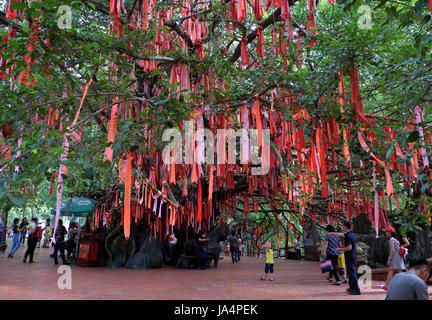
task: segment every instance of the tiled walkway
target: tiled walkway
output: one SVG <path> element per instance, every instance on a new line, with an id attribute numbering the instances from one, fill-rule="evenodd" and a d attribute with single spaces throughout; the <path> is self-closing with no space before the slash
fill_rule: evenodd
<path id="1" fill-rule="evenodd" d="M 363 290 L 362 296 L 350 296 L 345 293 L 347 285 L 336 287 L 331 285 L 323 278 L 317 262 L 300 261 L 280 259 L 275 259 L 275 281 L 271 282 L 259 280 L 264 268 L 264 260 L 253 257 L 242 257 L 240 263 L 234 265 L 230 261 L 230 257 L 224 256 L 218 267 L 205 270 L 185 270 L 168 267 L 160 269 L 144 270 L 136 270 L 101 268 L 86 268 L 72 265 L 72 290 L 59 290 L 57 283 L 61 275 L 57 273 L 58 267 L 53 264 L 53 260 L 49 256 L 51 249 L 36 249 L 35 264 L 22 263 L 22 256 L 24 251 L 21 247 L 13 259 L 8 259 L 6 254 L 0 256 L 0 300 L 7 299 L 105 299 L 154 299 L 173 300 L 177 299 L 192 300 L 216 300 L 237 299 L 241 300 L 292 299 L 372 299 L 381 300 L 385 298 L 385 293 L 379 289 L 375 289 L 378 283 L 373 283 L 373 289 Z"/>

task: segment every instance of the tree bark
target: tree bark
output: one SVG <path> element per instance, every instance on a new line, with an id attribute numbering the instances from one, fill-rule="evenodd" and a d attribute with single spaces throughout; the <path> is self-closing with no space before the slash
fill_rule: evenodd
<path id="1" fill-rule="evenodd" d="M 7 245 L 6 241 L 8 226 L 7 228 L 8 214 L 9 210 L 5 210 L 5 212 L 3 216 L 4 218 L 4 220 L 3 220 L 5 224 L 4 228 L 0 241 L 0 253 L 4 253 L 6 251 L 7 247 Z M 1 217 L 0 217 L 1 220 L 3 218 Z"/>

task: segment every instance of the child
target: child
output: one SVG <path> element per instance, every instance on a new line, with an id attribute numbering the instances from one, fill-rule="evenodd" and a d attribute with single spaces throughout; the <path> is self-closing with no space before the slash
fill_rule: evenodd
<path id="1" fill-rule="evenodd" d="M 273 277 L 274 269 L 273 270 L 274 262 L 274 254 L 272 249 L 271 248 L 271 243 L 267 243 L 265 247 L 266 249 L 266 259 L 265 272 L 265 276 L 260 278 L 262 279 L 260 280 L 266 280 L 267 275 L 270 271 L 270 276 L 269 281 L 273 281 Z"/>
<path id="2" fill-rule="evenodd" d="M 347 283 L 347 280 L 345 274 L 345 267 L 346 269 L 345 262 L 345 257 L 343 251 L 338 257 L 338 266 L 340 278 L 343 284 Z"/>
<path id="3" fill-rule="evenodd" d="M 45 248 L 49 248 L 49 243 L 51 239 L 51 228 L 49 219 L 46 220 L 45 229 L 44 238 L 44 242 L 42 247 Z"/>
<path id="4" fill-rule="evenodd" d="M 318 253 L 318 257 L 319 261 L 323 261 L 323 251 L 322 253 L 323 246 L 321 244 L 321 239 L 319 238 L 316 244 L 317 251 Z"/>

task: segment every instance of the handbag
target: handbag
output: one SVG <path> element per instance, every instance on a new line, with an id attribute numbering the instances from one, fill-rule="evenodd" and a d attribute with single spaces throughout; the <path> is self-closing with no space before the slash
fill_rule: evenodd
<path id="1" fill-rule="evenodd" d="M 320 263 L 320 266 L 322 273 L 325 273 L 333 270 L 333 268 L 331 260 L 327 260 L 326 262 Z"/>
<path id="2" fill-rule="evenodd" d="M 399 248 L 398 252 L 401 257 L 404 258 L 406 254 L 406 249 L 401 246 L 399 242 L 397 242 L 397 244 L 399 247 Z"/>

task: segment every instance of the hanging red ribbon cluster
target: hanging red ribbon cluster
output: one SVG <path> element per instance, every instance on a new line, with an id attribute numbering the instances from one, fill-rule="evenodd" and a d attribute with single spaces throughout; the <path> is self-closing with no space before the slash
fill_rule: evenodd
<path id="1" fill-rule="evenodd" d="M 198 97 L 203 93 L 220 91 L 226 84 L 210 70 L 200 74 L 200 70 L 194 70 L 184 61 L 169 62 L 168 68 L 162 69 L 155 60 L 134 58 L 132 73 L 139 65 L 146 73 L 155 70 L 167 72 L 170 85 L 176 89 L 170 92 L 169 100 L 181 96 L 195 108 L 189 120 L 179 124 L 179 129 L 184 133 L 191 127 L 192 137 L 182 136 L 182 145 L 191 152 L 178 163 L 177 158 L 182 156 L 182 151 L 173 147 L 169 152 L 170 164 L 165 163 L 161 152 L 143 152 L 156 143 L 152 134 L 157 132 L 145 123 L 155 115 L 146 103 L 123 101 L 117 96 L 110 97 L 109 117 L 100 117 L 108 127 L 107 144 L 103 157 L 115 165 L 120 184 L 125 186 L 124 193 L 115 190 L 113 199 L 95 208 L 94 224 L 105 224 L 113 220 L 112 209 L 121 208 L 121 218 L 126 239 L 130 236 L 131 223 L 145 222 L 151 229 L 154 236 L 162 237 L 175 226 L 185 225 L 197 230 L 207 230 L 217 218 L 216 213 L 224 213 L 225 219 L 234 214 L 237 204 L 238 177 L 244 175 L 247 181 L 239 193 L 243 199 L 243 213 L 246 217 L 251 211 L 259 211 L 257 197 L 265 197 L 273 208 L 285 201 L 300 209 L 301 215 L 308 214 L 312 197 L 320 197 L 327 202 L 328 211 L 345 212 L 348 218 L 365 211 L 374 224 L 385 225 L 393 201 L 400 207 L 392 182 L 390 170 L 398 170 L 405 179 L 404 183 L 413 183 L 421 171 L 420 160 L 424 168 L 430 166 L 425 145 L 432 138 L 422 130 L 423 111 L 419 106 L 414 109 L 406 130 L 418 129 L 423 145 L 409 144 L 405 151 L 396 142 L 397 130 L 385 126 L 389 144 L 394 144 L 395 152 L 386 160 L 372 151 L 380 142 L 374 131 L 378 121 L 376 117 L 366 114 L 361 96 L 359 74 L 352 60 L 349 68 L 350 98 L 346 97 L 344 73 L 340 70 L 338 83 L 332 97 L 320 97 L 318 105 L 339 104 L 343 121 L 337 122 L 337 118 L 308 113 L 306 105 L 301 105 L 301 99 L 284 88 L 271 88 L 265 95 L 271 99 L 271 108 L 260 101 L 261 95 L 255 92 L 236 109 L 227 102 L 223 110 L 213 110 Z M 160 57 L 179 49 L 204 59 L 206 54 L 204 47 L 209 37 L 207 21 L 199 13 L 208 9 L 209 3 L 200 3 L 192 8 L 188 0 L 182 2 L 178 24 L 185 34 L 172 32 L 167 26 L 175 18 L 174 9 L 156 11 L 156 0 L 142 0 L 137 5 L 138 11 L 131 14 L 129 25 L 123 26 L 122 17 L 126 12 L 123 0 L 110 0 L 110 14 L 114 17 L 109 30 L 121 37 L 132 30 L 154 28 L 154 40 L 146 44 L 147 52 L 143 49 L 142 58 L 150 51 Z M 265 0 L 264 11 L 280 8 L 281 19 L 270 27 L 271 37 L 271 54 L 284 57 L 284 63 L 302 67 L 302 40 L 300 31 L 295 37 L 289 0 Z M 256 38 L 258 59 L 266 55 L 262 1 L 253 0 L 249 12 L 246 0 L 231 0 L 225 14 L 235 31 L 236 24 L 252 17 L 258 22 L 254 33 L 243 34 L 239 44 L 241 67 L 251 66 L 248 44 Z M 146 134 L 139 151 L 113 155 L 113 146 L 120 123 L 133 118 L 145 127 Z M 257 146 L 251 146 L 247 137 L 242 136 L 240 161 L 231 162 L 234 152 L 226 147 L 227 130 L 217 136 L 218 130 L 238 128 L 248 132 L 251 128 L 257 131 Z M 31 65 L 36 62 L 30 57 L 40 39 L 38 21 L 33 21 L 29 26 L 28 53 L 24 58 L 28 68 L 20 73 L 18 82 L 31 87 L 36 81 L 31 74 Z M 349 180 L 350 170 L 361 169 L 374 177 L 374 188 L 384 183 L 386 191 L 374 192 L 372 202 L 362 196 L 358 201 L 360 184 Z M 216 163 L 205 164 L 205 138 L 196 130 L 207 129 L 217 138 L 214 143 L 221 161 Z M 35 114 L 35 123 L 41 120 L 56 130 L 62 130 L 64 125 L 59 122 L 59 110 L 51 105 L 47 115 Z M 349 144 L 358 142 L 371 160 L 356 167 L 352 162 Z M 316 33 L 316 0 L 307 0 L 308 22 L 305 29 L 311 35 Z M 6 19 L 17 20 L 23 19 L 23 10 L 12 9 L 11 4 L 21 0 L 10 0 L 6 8 Z M 144 90 L 153 90 L 150 95 L 157 96 L 167 89 L 144 82 Z M 119 71 L 114 62 L 109 62 L 113 83 L 118 81 Z M 262 175 L 251 174 L 257 166 L 268 167 L 269 171 Z M 84 98 L 93 79 L 84 87 L 84 94 L 74 122 L 76 124 Z M 290 48 L 297 50 L 295 61 L 285 60 Z M 1 156 L 11 158 L 11 150 L 4 144 Z M 173 190 L 181 190 L 182 203 L 178 203 L 173 194 Z M 11 28 L 2 41 L 7 42 L 16 35 Z M 413 154 L 411 163 L 399 160 L 409 152 Z M 54 193 L 56 173 L 52 175 L 50 194 Z M 14 77 L 12 70 L 0 74 L 1 78 Z M 257 237 L 261 237 L 266 228 L 257 228 Z M 254 152 L 258 151 L 259 163 L 253 163 Z M 337 181 L 346 179 L 346 183 L 340 185 Z M 265 137 L 269 130 L 270 134 L 269 143 Z M 263 155 L 269 147 L 268 159 Z M 8 63 L 1 58 L 0 66 Z M 431 209 L 424 207 L 426 213 Z"/>

